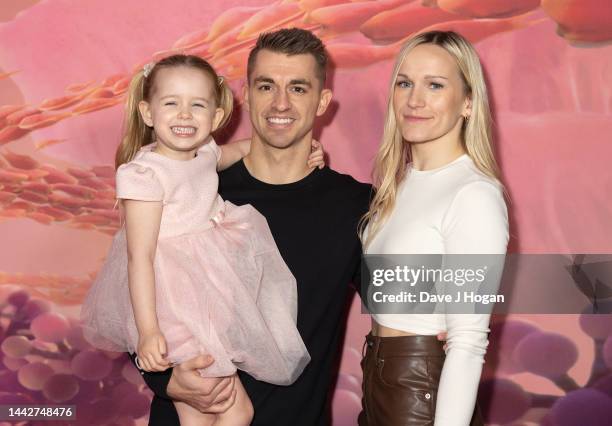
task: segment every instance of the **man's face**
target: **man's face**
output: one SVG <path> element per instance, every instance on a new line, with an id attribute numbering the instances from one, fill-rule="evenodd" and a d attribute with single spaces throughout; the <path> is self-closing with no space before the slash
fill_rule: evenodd
<path id="1" fill-rule="evenodd" d="M 316 75 L 316 60 L 311 54 L 287 55 L 266 50 L 262 50 L 257 53 L 255 64 L 244 93 L 245 101 L 255 133 L 263 143 L 281 149 L 289 147 L 306 139 L 311 134 L 315 117 L 324 114 L 331 99 L 331 91 L 327 89 L 322 90 L 321 83 Z"/>

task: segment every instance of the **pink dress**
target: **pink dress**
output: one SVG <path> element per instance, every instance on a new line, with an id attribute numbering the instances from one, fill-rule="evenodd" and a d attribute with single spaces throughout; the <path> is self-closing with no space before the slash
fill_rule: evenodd
<path id="1" fill-rule="evenodd" d="M 171 159 L 152 151 L 151 144 L 140 150 L 133 161 L 119 167 L 116 178 L 117 198 L 147 201 L 163 201 L 163 210 L 154 264 L 157 319 L 168 346 L 168 360 L 179 364 L 200 354 L 211 354 L 216 361 L 200 373 L 208 378 L 232 375 L 238 367 L 259 380 L 281 385 L 288 385 L 294 382 L 311 359 L 296 328 L 297 306 L 296 281 L 281 257 L 264 217 L 248 204 L 238 207 L 221 199 L 217 192 L 218 184 L 216 165 L 220 157 L 219 147 L 212 140 L 199 149 L 195 158 L 185 161 Z M 116 234 L 107 258 L 82 306 L 82 318 L 87 339 L 101 350 L 136 352 L 138 336 L 129 295 L 125 228 Z"/>

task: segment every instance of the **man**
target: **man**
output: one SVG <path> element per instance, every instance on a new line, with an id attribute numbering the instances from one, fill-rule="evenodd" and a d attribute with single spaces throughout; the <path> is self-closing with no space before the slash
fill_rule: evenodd
<path id="1" fill-rule="evenodd" d="M 350 284 L 359 270 L 361 247 L 357 232 L 358 222 L 369 206 L 370 186 L 326 168 L 320 170 L 308 168 L 307 161 L 311 148 L 314 118 L 324 114 L 332 97 L 331 91 L 325 88 L 326 53 L 322 42 L 311 33 L 300 29 L 285 29 L 260 36 L 249 56 L 247 72 L 248 82 L 244 90 L 245 103 L 252 123 L 252 140 L 250 152 L 245 158 L 220 174 L 219 191 L 223 198 L 239 205 L 249 203 L 265 216 L 281 254 L 297 280 L 298 296 L 298 312 L 297 327 L 313 359 L 295 383 L 286 387 L 260 382 L 240 371 L 240 378 L 253 403 L 255 414 L 252 425 L 273 425 L 310 426 L 331 424 L 329 392 L 335 376 L 334 366 L 340 351 L 340 338 L 344 331 L 343 315 Z M 222 412 L 233 403 L 233 383 L 227 378 L 200 378 L 195 369 L 204 368 L 212 362 L 208 357 L 202 356 L 162 373 L 144 373 L 145 379 L 156 395 L 151 408 L 150 425 L 179 425 L 171 399 L 183 401 L 205 412 Z"/>

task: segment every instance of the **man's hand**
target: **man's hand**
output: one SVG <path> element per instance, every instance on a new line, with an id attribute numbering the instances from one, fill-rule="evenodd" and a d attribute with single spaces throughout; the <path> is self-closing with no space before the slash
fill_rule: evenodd
<path id="1" fill-rule="evenodd" d="M 447 332 L 441 332 L 437 335 L 437 339 L 440 341 L 446 342 L 445 343 L 443 347 L 443 351 L 444 349 L 445 353 L 448 348 L 448 343 L 446 343 L 447 337 L 448 337 Z"/>
<path id="2" fill-rule="evenodd" d="M 204 413 L 216 414 L 225 412 L 234 404 L 236 395 L 235 384 L 234 378 L 230 377 L 210 378 L 204 378 L 200 376 L 197 370 L 206 368 L 211 365 L 214 361 L 209 355 L 201 355 L 174 367 L 170 380 L 167 387 L 167 394 L 172 399 L 184 402 Z"/>

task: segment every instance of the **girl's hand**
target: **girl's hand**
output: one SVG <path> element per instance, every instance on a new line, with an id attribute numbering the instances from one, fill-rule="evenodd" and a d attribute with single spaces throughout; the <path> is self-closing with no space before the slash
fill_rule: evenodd
<path id="1" fill-rule="evenodd" d="M 243 139 L 221 145 L 219 148 L 221 151 L 221 156 L 217 165 L 217 170 L 220 171 L 226 169 L 243 158 L 249 154 L 251 145 L 251 138 L 247 139 Z"/>
<path id="2" fill-rule="evenodd" d="M 311 153 L 308 159 L 308 167 L 317 167 L 320 169 L 325 166 L 324 153 L 322 145 L 319 141 L 313 139 L 311 146 Z"/>
<path id="3" fill-rule="evenodd" d="M 169 361 L 165 359 L 166 353 L 166 342 L 160 331 L 153 332 L 141 335 L 139 339 L 137 351 L 138 361 L 143 370 L 151 372 L 154 371 L 158 372 L 166 370 L 170 365 Z"/>

